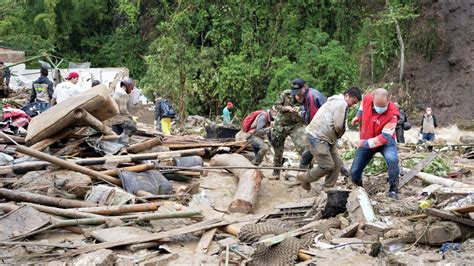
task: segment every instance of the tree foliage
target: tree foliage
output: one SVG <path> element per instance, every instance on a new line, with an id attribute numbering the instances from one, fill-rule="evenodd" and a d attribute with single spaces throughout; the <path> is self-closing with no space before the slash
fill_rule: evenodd
<path id="1" fill-rule="evenodd" d="M 407 0 L 393 1 L 390 6 L 376 9 L 367 1 L 354 0 L 348 1 L 320 0 L 292 1 L 241 1 L 168 0 L 151 1 L 129 0 L 4 0 L 0 2 L 0 44 L 27 50 L 31 56 L 45 50 L 72 61 L 90 61 L 94 67 L 128 67 L 131 74 L 150 97 L 157 91 L 169 98 L 178 106 L 179 114 L 196 113 L 213 117 L 219 114 L 226 101 L 233 101 L 239 114 L 243 115 L 255 109 L 272 106 L 277 95 L 289 87 L 291 79 L 298 76 L 304 78 L 311 87 L 317 88 L 329 96 L 350 86 L 364 81 L 360 79 L 358 63 L 359 58 L 366 47 L 372 47 L 377 78 L 381 78 L 397 54 L 396 34 L 391 24 L 394 18 L 400 22 L 405 34 L 409 21 L 416 15 L 415 1 Z"/>

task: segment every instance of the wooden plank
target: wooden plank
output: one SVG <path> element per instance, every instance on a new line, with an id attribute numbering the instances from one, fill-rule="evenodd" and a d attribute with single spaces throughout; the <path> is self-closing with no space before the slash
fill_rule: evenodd
<path id="1" fill-rule="evenodd" d="M 399 188 L 403 187 L 403 186 L 416 176 L 422 169 L 437 157 L 437 153 L 435 152 L 431 152 L 426 158 L 419 162 L 418 163 L 417 165 L 401 178 L 399 182 Z"/>
<path id="2" fill-rule="evenodd" d="M 205 232 L 202 236 L 194 251 L 195 253 L 206 254 L 206 253 L 213 238 L 217 230 L 217 228 L 213 228 Z"/>
<path id="3" fill-rule="evenodd" d="M 75 256 L 81 254 L 95 251 L 100 249 L 135 244 L 156 241 L 166 238 L 177 236 L 189 233 L 225 226 L 230 224 L 242 222 L 259 220 L 261 217 L 261 215 L 250 215 L 242 218 L 229 221 L 223 221 L 219 219 L 215 219 L 207 221 L 199 222 L 199 223 L 163 232 L 151 234 L 146 237 L 141 237 L 133 238 L 125 240 L 89 245 L 67 253 L 63 256 Z"/>
<path id="4" fill-rule="evenodd" d="M 439 210 L 431 208 L 429 208 L 424 211 L 429 215 L 434 216 L 445 219 L 449 220 L 463 224 L 473 227 L 474 227 L 474 220 L 458 217 L 457 216 L 444 211 Z"/>

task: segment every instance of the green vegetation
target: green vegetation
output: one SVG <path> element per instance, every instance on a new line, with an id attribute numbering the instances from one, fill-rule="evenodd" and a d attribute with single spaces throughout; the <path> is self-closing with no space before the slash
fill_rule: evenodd
<path id="1" fill-rule="evenodd" d="M 220 2 L 199 0 L 178 1 L 102 0 L 2 0 L 0 4 L 0 45 L 25 49 L 30 56 L 45 51 L 65 59 L 79 62 L 90 61 L 93 67 L 128 67 L 132 75 L 150 98 L 155 90 L 170 98 L 178 107 L 180 114 L 192 113 L 213 117 L 218 114 L 226 101 L 232 100 L 237 108 L 237 113 L 243 115 L 257 108 L 270 107 L 279 93 L 289 87 L 290 80 L 297 75 L 307 80 L 310 86 L 317 88 L 329 95 L 340 92 L 351 85 L 380 82 L 391 66 L 399 60 L 397 36 L 394 24 L 399 23 L 403 37 L 407 39 L 410 25 L 417 12 L 416 0 L 392 0 L 388 5 L 385 1 L 321 0 L 293 1 L 242 1 L 232 0 Z M 365 80 L 361 75 L 360 61 L 369 61 L 373 70 L 371 80 Z M 416 41 L 417 49 L 421 50 L 434 45 L 429 39 Z"/>

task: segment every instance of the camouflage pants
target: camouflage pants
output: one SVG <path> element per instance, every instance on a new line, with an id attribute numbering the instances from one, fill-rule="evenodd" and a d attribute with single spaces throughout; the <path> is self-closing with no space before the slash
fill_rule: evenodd
<path id="1" fill-rule="evenodd" d="M 305 149 L 305 143 L 304 138 L 305 134 L 305 130 L 303 126 L 288 126 L 284 127 L 275 127 L 272 132 L 271 137 L 271 143 L 274 149 L 275 154 L 274 155 L 274 167 L 281 167 L 283 164 L 283 156 L 285 140 L 289 135 L 293 142 L 299 154 L 302 154 Z"/>

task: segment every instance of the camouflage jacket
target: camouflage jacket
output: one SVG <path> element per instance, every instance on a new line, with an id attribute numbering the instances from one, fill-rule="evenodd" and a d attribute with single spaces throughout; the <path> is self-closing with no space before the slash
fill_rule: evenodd
<path id="1" fill-rule="evenodd" d="M 294 126 L 302 125 L 303 121 L 302 117 L 299 114 L 299 112 L 290 112 L 283 110 L 285 106 L 290 106 L 301 110 L 302 106 L 291 94 L 291 90 L 289 89 L 282 92 L 279 96 L 275 105 L 275 109 L 279 112 L 275 118 L 275 124 L 274 122 L 275 127 Z"/>

